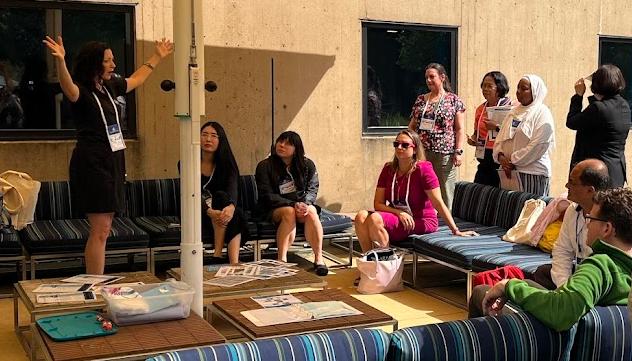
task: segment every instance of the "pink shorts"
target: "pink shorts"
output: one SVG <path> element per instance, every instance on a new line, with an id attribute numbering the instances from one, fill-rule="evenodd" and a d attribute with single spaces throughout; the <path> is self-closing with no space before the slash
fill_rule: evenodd
<path id="1" fill-rule="evenodd" d="M 385 229 L 389 235 L 389 240 L 392 242 L 396 242 L 404 240 L 411 234 L 425 234 L 435 232 L 438 227 L 438 218 L 414 218 L 415 226 L 413 230 L 409 231 L 405 230 L 403 226 L 400 222 L 399 217 L 393 213 L 377 211 L 376 213 L 380 214 L 383 220 Z"/>

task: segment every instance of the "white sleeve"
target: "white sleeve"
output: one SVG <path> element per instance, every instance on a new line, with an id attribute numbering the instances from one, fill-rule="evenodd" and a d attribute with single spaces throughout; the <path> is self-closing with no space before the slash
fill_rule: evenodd
<path id="1" fill-rule="evenodd" d="M 577 213 L 575 204 L 572 204 L 567 208 L 559 234 L 552 251 L 552 259 L 551 278 L 558 288 L 565 283 L 572 273 L 573 263 L 576 257 L 576 250 L 574 246 L 576 241 L 576 227 Z"/>
<path id="2" fill-rule="evenodd" d="M 514 151 L 511 155 L 511 162 L 517 166 L 525 166 L 539 160 L 549 149 L 554 133 L 553 124 L 547 121 L 538 125 L 536 129 L 534 130 L 533 135 L 526 146 L 521 149 Z"/>
<path id="3" fill-rule="evenodd" d="M 493 152 L 493 158 L 495 162 L 499 163 L 498 158 L 499 153 L 502 152 L 502 143 L 509 139 L 509 128 L 511 127 L 510 120 L 511 118 L 509 113 L 503 121 L 501 127 L 500 131 L 494 143 Z"/>

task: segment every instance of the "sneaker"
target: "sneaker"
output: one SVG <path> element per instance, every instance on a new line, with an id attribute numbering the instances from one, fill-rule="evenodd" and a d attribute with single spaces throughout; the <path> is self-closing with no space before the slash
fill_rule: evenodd
<path id="1" fill-rule="evenodd" d="M 314 264 L 314 272 L 319 276 L 326 276 L 328 273 L 328 267 L 324 264 Z"/>

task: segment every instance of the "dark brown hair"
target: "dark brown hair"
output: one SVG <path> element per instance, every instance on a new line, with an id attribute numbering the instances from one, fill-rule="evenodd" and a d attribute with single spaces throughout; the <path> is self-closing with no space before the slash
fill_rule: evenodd
<path id="1" fill-rule="evenodd" d="M 617 66 L 610 64 L 606 64 L 599 67 L 592 75 L 591 91 L 595 94 L 599 94 L 606 97 L 611 97 L 621 93 L 625 87 L 625 80 L 621 71 Z"/>
<path id="2" fill-rule="evenodd" d="M 440 74 L 438 75 L 443 75 L 445 76 L 445 80 L 443 82 L 443 87 L 446 92 L 452 92 L 451 84 L 445 68 L 442 64 L 436 63 L 431 63 L 426 66 L 425 70 L 434 69 Z"/>
<path id="3" fill-rule="evenodd" d="M 592 215 L 610 222 L 614 226 L 617 238 L 626 243 L 632 245 L 632 215 L 632 189 L 620 187 L 597 192 L 593 198 L 594 203 L 600 206 L 599 214 Z"/>

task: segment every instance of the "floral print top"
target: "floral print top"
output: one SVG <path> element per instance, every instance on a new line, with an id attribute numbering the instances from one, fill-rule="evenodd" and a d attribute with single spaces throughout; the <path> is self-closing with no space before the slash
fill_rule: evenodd
<path id="1" fill-rule="evenodd" d="M 454 153 L 455 145 L 455 139 L 454 124 L 457 112 L 465 112 L 465 106 L 462 100 L 455 94 L 450 92 L 446 92 L 442 100 L 428 103 L 426 107 L 426 101 L 423 94 L 418 96 L 412 108 L 411 116 L 416 122 L 416 129 L 419 134 L 425 150 L 445 154 L 450 154 Z M 422 115 L 425 119 L 436 119 L 432 130 L 423 130 L 419 128 Z"/>

